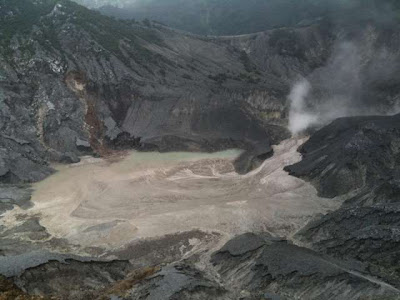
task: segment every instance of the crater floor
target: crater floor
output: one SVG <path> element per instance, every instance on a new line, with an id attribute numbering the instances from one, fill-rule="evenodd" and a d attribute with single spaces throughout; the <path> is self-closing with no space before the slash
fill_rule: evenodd
<path id="1" fill-rule="evenodd" d="M 22 211 L 17 208 L 7 213 L 3 219 L 5 225 L 12 226 L 21 222 L 21 214 L 26 218 L 39 217 L 39 222 L 53 238 L 66 239 L 69 243 L 83 247 L 98 247 L 109 250 L 124 246 L 135 240 L 160 237 L 171 234 L 199 229 L 206 232 L 216 232 L 227 238 L 241 233 L 266 231 L 275 236 L 289 237 L 299 229 L 315 215 L 337 208 L 340 204 L 339 200 L 319 198 L 314 187 L 300 179 L 290 176 L 283 170 L 284 166 L 296 163 L 302 158 L 296 150 L 303 143 L 305 139 L 289 139 L 274 147 L 275 154 L 257 169 L 245 175 L 239 175 L 234 171 L 233 160 L 240 154 L 240 150 L 231 150 L 212 154 L 190 153 L 146 153 L 132 152 L 115 162 L 108 161 L 103 159 L 85 158 L 80 163 L 67 166 L 56 166 L 58 172 L 45 180 L 33 186 L 32 208 Z"/>

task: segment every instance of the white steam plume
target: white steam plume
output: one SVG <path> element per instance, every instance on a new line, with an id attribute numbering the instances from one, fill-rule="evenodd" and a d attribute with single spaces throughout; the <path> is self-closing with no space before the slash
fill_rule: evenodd
<path id="1" fill-rule="evenodd" d="M 305 130 L 318 122 L 318 117 L 307 111 L 306 102 L 306 98 L 310 91 L 311 87 L 310 83 L 305 79 L 304 79 L 299 82 L 295 84 L 290 93 L 288 97 L 290 102 L 289 121 L 289 129 L 293 135 L 295 135 Z"/>
<path id="2" fill-rule="evenodd" d="M 342 117 L 361 115 L 383 115 L 400 113 L 400 96 L 394 99 L 393 106 L 384 108 L 379 105 L 379 98 L 373 99 L 376 105 L 368 105 L 368 97 L 381 97 L 373 88 L 369 90 L 371 82 L 383 84 L 395 77 L 398 64 L 394 59 L 398 57 L 384 48 L 371 52 L 367 46 L 363 47 L 352 42 L 341 42 L 336 45 L 332 54 L 325 66 L 317 69 L 306 78 L 294 84 L 288 97 L 290 106 L 289 115 L 289 129 L 294 136 L 311 127 L 317 127 L 325 125 L 337 118 Z"/>

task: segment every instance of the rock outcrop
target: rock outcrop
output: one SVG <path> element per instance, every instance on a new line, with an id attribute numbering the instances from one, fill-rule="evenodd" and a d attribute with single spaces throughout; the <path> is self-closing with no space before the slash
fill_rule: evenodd
<path id="1" fill-rule="evenodd" d="M 304 159 L 299 163 L 286 168 L 292 174 L 311 181 L 322 195 L 330 197 L 347 194 L 347 199 L 341 208 L 309 224 L 298 233 L 297 237 L 317 251 L 333 255 L 342 259 L 351 258 L 367 263 L 371 272 L 380 276 L 397 286 L 400 275 L 396 261 L 399 259 L 399 198 L 400 182 L 399 178 L 400 138 L 400 114 L 390 117 L 363 117 L 339 119 L 314 134 L 300 149 Z"/>
<path id="2" fill-rule="evenodd" d="M 245 291 L 243 299 L 296 299 L 300 298 L 309 299 L 358 299 L 362 297 L 374 299 L 382 295 L 399 295 L 399 291 L 390 286 L 362 275 L 363 270 L 356 264 L 347 263 L 347 264 L 319 254 L 308 249 L 296 246 L 287 241 L 269 237 L 264 235 L 247 234 L 237 237 L 228 242 L 224 247 L 214 254 L 211 261 L 216 267 L 222 279 L 227 281 L 230 287 L 237 287 L 238 296 Z"/>
<path id="3" fill-rule="evenodd" d="M 287 86 L 277 75 L 271 81 L 260 72 L 256 66 L 246 70 L 247 60 L 242 60 L 242 51 L 225 43 L 181 33 L 160 26 L 148 27 L 141 25 L 115 21 L 68 1 L 33 2 L 26 0 L 18 4 L 8 0 L 1 8 L 0 15 L 4 39 L 0 47 L 0 82 L 1 118 L 2 122 L 0 175 L 3 182 L 30 182 L 40 180 L 51 173 L 47 161 L 76 162 L 79 155 L 91 153 L 106 155 L 115 148 L 130 147 L 164 151 L 177 150 L 202 151 L 214 151 L 232 147 L 251 149 L 253 145 L 262 142 L 273 144 L 288 136 L 281 117 L 284 115 Z M 23 23 L 26 30 L 21 33 L 10 25 L 13 21 Z M 263 102 L 269 102 L 260 110 Z"/>
<path id="4" fill-rule="evenodd" d="M 0 174 L 3 182 L 30 182 L 42 179 L 52 172 L 47 161 L 76 162 L 82 154 L 108 155 L 115 149 L 133 147 L 145 150 L 169 150 L 214 151 L 234 146 L 255 152 L 250 161 L 255 157 L 268 157 L 268 145 L 274 144 L 289 136 L 286 129 L 287 109 L 286 98 L 293 83 L 300 77 L 307 77 L 315 87 L 310 106 L 337 93 L 351 99 L 358 105 L 361 98 L 383 113 L 391 109 L 399 96 L 396 61 L 400 41 L 396 25 L 390 24 L 390 30 L 372 22 L 366 26 L 351 24 L 345 26 L 323 21 L 304 27 L 279 29 L 236 37 L 202 37 L 175 31 L 160 25 L 113 20 L 67 0 L 37 1 L 25 0 L 20 3 L 5 1 L 0 10 L 2 42 L 0 46 L 0 115 L 2 124 Z M 343 72 L 337 72 L 337 48 L 351 39 L 354 43 L 352 57 L 360 57 L 346 78 L 360 78 L 348 94 L 349 87 L 343 84 Z M 254 163 L 237 164 L 245 171 Z M 392 60 L 390 69 L 381 67 Z M 377 65 L 381 76 L 375 75 Z M 258 153 L 261 148 L 267 149 L 265 153 Z M 390 81 L 390 90 L 384 87 Z"/>
<path id="5" fill-rule="evenodd" d="M 376 23 L 338 25 L 323 21 L 299 28 L 285 28 L 236 37 L 199 37 L 151 23 L 146 25 L 110 19 L 66 0 L 4 0 L 0 6 L 0 182 L 0 213 L 29 206 L 29 187 L 15 184 L 39 181 L 52 174 L 51 161 L 66 163 L 77 162 L 82 154 L 107 156 L 121 149 L 159 150 L 214 151 L 233 147 L 247 150 L 236 163 L 236 168 L 243 173 L 257 166 L 272 154 L 271 146 L 289 136 L 286 126 L 288 111 L 286 97 L 297 78 L 307 78 L 313 86 L 307 105 L 318 108 L 323 101 L 330 102 L 335 94 L 354 103 L 351 108 L 364 105 L 383 113 L 391 112 L 400 98 L 399 70 L 400 42 L 398 24 L 388 28 Z M 75 248 L 61 239 L 51 238 L 36 216 L 28 220 L 18 220 L 17 226 L 9 230 L 2 227 L 0 250 L 1 271 L 26 292 L 68 297 L 73 293 L 76 300 L 106 296 L 133 299 L 198 299 L 280 299 L 302 297 L 309 299 L 360 299 L 399 298 L 399 216 L 400 115 L 389 117 L 364 117 L 342 118 L 315 133 L 300 150 L 304 158 L 302 162 L 286 168 L 291 174 L 312 182 L 323 197 L 348 197 L 340 209 L 310 223 L 294 237 L 310 250 L 270 236 L 249 234 L 235 238 L 207 260 L 195 254 L 176 264 L 182 254 L 181 249 L 192 247 L 188 238 L 169 239 L 168 252 L 157 249 L 150 253 L 148 244 L 141 246 L 141 258 L 150 265 L 169 264 L 140 271 L 130 248 L 109 254 L 128 259 L 103 261 L 49 252 L 55 244 L 66 252 L 73 252 Z M 350 67 L 335 73 L 347 52 L 358 58 Z M 342 53 L 340 47 L 351 39 L 356 42 Z M 21 293 L 15 286 L 4 283 L 11 293 Z M 83 249 L 95 257 L 98 249 Z"/>
<path id="6" fill-rule="evenodd" d="M 285 168 L 290 174 L 311 181 L 317 188 L 322 197 L 335 197 L 362 188 L 372 191 L 373 187 L 380 184 L 389 184 L 394 181 L 397 176 L 400 156 L 400 114 L 392 117 L 359 117 L 338 119 L 331 124 L 316 132 L 299 150 L 303 156 L 303 161 Z M 361 202 L 355 199 L 351 202 Z"/>
<path id="7" fill-rule="evenodd" d="M 275 299 L 296 299 L 300 298 L 313 299 L 396 299 L 400 294 L 398 289 L 378 279 L 364 274 L 366 270 L 359 264 L 339 261 L 319 254 L 311 250 L 296 246 L 287 241 L 274 238 L 267 235 L 258 235 L 249 233 L 237 237 L 231 240 L 211 256 L 211 260 L 206 269 L 197 267 L 205 265 L 195 257 L 184 261 L 160 267 L 135 268 L 127 261 L 97 261 L 70 259 L 52 261 L 30 268 L 13 279 L 17 285 L 25 291 L 59 299 L 155 299 Z M 17 289 L 11 286 L 9 292 Z"/>

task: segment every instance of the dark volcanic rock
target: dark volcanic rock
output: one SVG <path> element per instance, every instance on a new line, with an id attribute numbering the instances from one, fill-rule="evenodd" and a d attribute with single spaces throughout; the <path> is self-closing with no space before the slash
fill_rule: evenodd
<path id="1" fill-rule="evenodd" d="M 400 114 L 389 117 L 359 117 L 339 119 L 317 132 L 299 149 L 304 158 L 301 162 L 286 168 L 293 175 L 301 177 L 311 181 L 323 196 L 332 197 L 352 192 L 340 209 L 310 223 L 297 234 L 297 238 L 307 243 L 315 250 L 342 258 L 351 258 L 367 263 L 370 271 L 398 287 L 400 275 L 398 266 L 400 241 L 400 217 L 399 212 L 400 204 L 399 200 L 400 182 L 399 170 L 400 154 Z"/>
<path id="2" fill-rule="evenodd" d="M 4 185 L 0 185 L 0 214 L 4 213 L 7 210 L 11 210 L 15 205 L 24 208 L 29 208 L 30 206 L 31 191 L 25 187 L 21 186 Z"/>
<path id="3" fill-rule="evenodd" d="M 30 295 L 23 291 L 19 288 L 10 280 L 0 275 L 0 294 L 3 300 L 13 300 L 17 299 L 32 300 L 51 300 L 50 298 L 38 296 L 34 296 Z"/>
<path id="4" fill-rule="evenodd" d="M 38 218 L 31 218 L 33 219 L 29 219 L 20 225 L 12 228 L 13 229 L 5 230 L 4 232 L 0 233 L 0 237 L 4 237 L 3 238 L 8 236 L 24 234 L 25 233 L 27 237 L 31 240 L 39 240 L 44 239 L 49 237 L 51 236 L 47 233 L 45 228 L 39 224 L 39 222 Z M 2 244 L 0 241 L 0 246 L 1 248 Z"/>
<path id="5" fill-rule="evenodd" d="M 193 231 L 184 232 L 173 234 L 169 234 L 158 238 L 136 241 L 118 250 L 110 252 L 106 255 L 114 257 L 115 256 L 123 260 L 129 260 L 137 268 L 142 268 L 148 266 L 158 265 L 178 261 L 183 255 L 193 250 L 194 246 L 190 244 L 190 240 L 196 239 L 200 240 L 204 243 L 219 239 L 220 237 L 218 233 L 206 233 L 199 230 L 195 230 Z"/>
<path id="6" fill-rule="evenodd" d="M 6 2 L 0 14 L 0 26 L 10 36 L 0 44 L 0 121 L 2 128 L 0 139 L 0 182 L 29 182 L 41 180 L 52 172 L 46 162 L 52 160 L 69 163 L 78 161 L 78 155 L 95 153 L 106 156 L 113 149 L 137 148 L 147 150 L 169 151 L 173 150 L 212 151 L 235 147 L 250 149 L 259 142 L 274 144 L 289 136 L 282 119 L 286 109 L 285 96 L 288 90 L 287 76 L 273 75 L 257 69 L 248 70 L 241 59 L 242 47 L 234 47 L 224 40 L 207 39 L 176 32 L 162 26 L 149 27 L 109 19 L 68 1 L 42 2 L 24 0 L 20 3 Z M 9 26 L 8 15 L 12 15 L 15 22 L 25 23 L 27 30 L 22 34 Z M 284 60 L 282 65 L 293 62 Z M 318 31 L 317 27 L 309 31 Z"/>
<path id="7" fill-rule="evenodd" d="M 271 146 L 267 142 L 261 143 L 261 142 L 251 147 L 253 148 L 242 153 L 234 162 L 235 169 L 238 173 L 243 174 L 248 172 L 256 168 L 261 165 L 263 161 L 273 156 L 273 150 Z"/>
<path id="8" fill-rule="evenodd" d="M 383 78 L 387 78 L 391 88 L 387 93 L 382 91 L 385 82 L 375 80 L 370 71 L 382 61 L 396 61 L 399 56 L 398 30 L 386 31 L 372 24 L 367 28 L 340 28 L 321 22 L 299 28 L 285 28 L 235 37 L 200 37 L 175 31 L 160 25 L 145 26 L 137 23 L 113 20 L 66 0 L 50 2 L 23 0 L 19 2 L 6 1 L 0 12 L 0 35 L 4 31 L 7 37 L 0 45 L 0 122 L 3 126 L 0 141 L 0 180 L 4 182 L 35 181 L 42 179 L 51 172 L 46 161 L 76 162 L 79 155 L 91 153 L 107 155 L 114 149 L 135 147 L 141 149 L 167 151 L 175 150 L 212 151 L 233 147 L 238 147 L 252 151 L 236 165 L 243 173 L 269 155 L 269 151 L 258 151 L 257 144 L 272 145 L 289 136 L 286 127 L 287 106 L 286 98 L 294 81 L 301 77 L 308 77 L 324 67 L 337 44 L 347 42 L 350 36 L 359 35 L 356 55 L 364 60 L 359 62 L 367 70 L 361 70 L 362 86 L 369 101 L 379 93 L 379 99 L 373 103 L 385 112 L 392 107 L 399 95 L 397 71 L 380 70 Z M 9 25 L 24 23 L 24 31 Z M 330 89 L 325 85 L 319 86 L 318 90 Z"/>
<path id="9" fill-rule="evenodd" d="M 165 267 L 157 274 L 135 287 L 130 297 L 126 299 L 138 300 L 140 299 L 157 300 L 169 299 L 174 300 L 196 299 L 200 300 L 217 299 L 226 300 L 231 299 L 224 288 L 214 281 L 207 278 L 204 273 L 199 271 L 194 268 L 184 264 L 178 264 Z"/>
<path id="10" fill-rule="evenodd" d="M 231 287 L 236 287 L 238 293 L 243 290 L 249 293 L 249 299 L 263 299 L 266 293 L 285 299 L 358 299 L 363 296 L 365 297 L 382 294 L 399 296 L 400 292 L 394 288 L 386 287 L 384 283 L 372 282 L 360 274 L 360 270 L 357 264 L 349 264 L 343 265 L 338 261 L 321 255 L 311 250 L 293 245 L 283 240 L 279 240 L 252 234 L 246 234 L 237 237 L 230 241 L 220 250 L 214 254 L 211 261 L 216 267 L 223 281 L 227 281 Z"/>
<path id="11" fill-rule="evenodd" d="M 320 195 L 324 197 L 335 197 L 368 185 L 371 189 L 378 182 L 389 182 L 398 172 L 398 166 L 400 162 L 400 114 L 392 117 L 360 117 L 342 118 L 337 120 L 313 134 L 309 140 L 299 150 L 303 156 L 303 160 L 296 164 L 285 168 L 291 175 L 303 178 L 312 182 L 318 190 Z"/>
<path id="12" fill-rule="evenodd" d="M 311 223 L 298 233 L 298 237 L 305 241 L 312 243 L 313 248 L 319 251 L 340 257 L 350 257 L 362 261 L 371 263 L 371 267 L 387 269 L 386 273 L 394 275 L 394 278 L 400 279 L 400 273 L 398 267 L 398 262 L 400 258 L 400 205 L 397 203 L 388 205 L 383 204 L 364 207 L 345 207 L 333 213 L 331 213 L 319 220 Z M 397 286 L 399 286 L 398 282 L 392 282 Z"/>
<path id="13" fill-rule="evenodd" d="M 32 147 L 28 145 L 21 146 L 20 144 L 14 142 L 10 142 L 10 140 L 5 140 L 0 138 L 0 183 L 5 183 L 12 184 L 38 181 L 44 179 L 54 171 L 49 167 L 47 162 L 43 156 L 39 157 L 43 154 L 39 152 Z"/>
<path id="14" fill-rule="evenodd" d="M 15 263 L 20 266 L 22 261 L 27 263 L 27 269 L 13 270 L 13 260 L 7 260 L 8 267 L 14 276 L 12 279 L 18 287 L 31 294 L 63 297 L 67 299 L 141 299 L 205 299 L 250 299 L 297 299 L 301 297 L 308 299 L 368 299 L 396 299 L 400 294 L 399 290 L 377 279 L 361 274 L 366 271 L 356 263 L 346 263 L 345 265 L 334 259 L 322 256 L 311 250 L 293 245 L 284 240 L 271 238 L 267 235 L 257 235 L 250 233 L 236 237 L 230 241 L 219 251 L 213 254 L 211 259 L 214 269 L 209 266 L 201 270 L 195 267 L 196 256 L 185 262 L 175 263 L 161 268 L 157 267 L 136 268 L 127 261 L 94 261 L 89 258 L 71 257 L 49 253 L 39 253 L 35 256 L 20 256 Z"/>
<path id="15" fill-rule="evenodd" d="M 342 258 L 350 258 L 359 260 L 368 263 L 370 271 L 374 273 L 390 282 L 397 287 L 399 287 L 400 271 L 398 264 L 400 257 L 400 204 L 398 201 L 398 194 L 393 198 L 384 193 L 380 194 L 379 197 L 374 197 L 374 192 L 370 193 L 362 193 L 346 201 L 342 208 L 319 219 L 310 223 L 297 234 L 297 238 L 307 243 L 315 250 Z M 381 186 L 378 186 L 377 190 L 382 190 Z M 399 185 L 395 187 L 398 189 Z"/>
<path id="16" fill-rule="evenodd" d="M 232 256 L 240 256 L 258 249 L 265 245 L 265 240 L 261 237 L 253 233 L 246 233 L 235 238 L 227 242 L 218 252 L 221 253 L 228 252 Z"/>
<path id="17" fill-rule="evenodd" d="M 292 84 L 300 77 L 308 77 L 320 95 L 331 95 L 337 88 L 352 100 L 364 97 L 382 111 L 388 111 L 399 98 L 398 66 L 400 45 L 399 30 L 383 31 L 372 24 L 363 28 L 335 28 L 319 22 L 299 28 L 284 28 L 238 37 L 197 37 L 154 24 L 150 27 L 131 22 L 120 22 L 100 15 L 66 0 L 54 1 L 2 1 L 0 12 L 0 183 L 36 182 L 53 173 L 48 161 L 69 163 L 78 161 L 82 154 L 109 155 L 115 149 L 213 151 L 237 147 L 248 151 L 235 164 L 239 171 L 246 172 L 271 155 L 271 146 L 289 136 L 286 127 L 287 106 L 286 98 Z M 279 240 L 248 234 L 233 240 L 211 258 L 217 269 L 200 271 L 190 265 L 169 265 L 143 282 L 130 277 L 130 272 L 142 263 L 157 264 L 179 259 L 180 249 L 192 249 L 187 241 L 171 238 L 167 241 L 154 241 L 138 246 L 136 254 L 128 247 L 116 253 L 127 259 L 138 257 L 143 261 L 90 262 L 44 251 L 58 247 L 70 252 L 72 247 L 59 240 L 47 240 L 48 235 L 37 219 L 29 219 L 10 231 L 1 227 L 0 253 L 1 273 L 14 277 L 19 286 L 32 293 L 58 294 L 69 298 L 86 299 L 126 279 L 131 298 L 176 299 L 224 299 L 257 298 L 353 299 L 398 295 L 398 290 L 378 280 L 359 274 L 365 269 L 341 264 L 316 252 Z M 391 267 L 398 258 L 398 172 L 400 115 L 392 117 L 366 117 L 341 119 L 316 133 L 302 148 L 303 161 L 286 169 L 294 175 L 310 180 L 324 197 L 332 197 L 361 189 L 341 210 L 311 224 L 301 234 L 302 239 L 317 250 L 340 257 L 358 259 L 369 264 L 369 272 L 393 281 L 399 272 Z M 326 74 L 333 74 L 334 68 L 324 68 L 338 43 L 346 42 L 355 35 L 360 35 L 354 53 L 361 58 L 358 71 L 325 84 Z M 26 206 L 28 195 L 17 187 L 0 187 L 0 212 L 15 205 Z M 349 78 L 359 79 L 356 90 L 346 93 L 347 88 L 354 83 Z M 378 68 L 380 80 L 373 76 Z"/>
<path id="18" fill-rule="evenodd" d="M 94 292 L 110 285 L 115 282 L 123 279 L 132 271 L 132 267 L 128 261 L 120 261 L 100 262 L 90 261 L 84 262 L 70 259 L 62 262 L 56 261 L 51 261 L 42 265 L 29 269 L 15 279 L 16 284 L 24 290 L 30 293 L 34 293 L 43 295 L 54 296 L 71 299 L 86 299 L 94 294 Z"/>

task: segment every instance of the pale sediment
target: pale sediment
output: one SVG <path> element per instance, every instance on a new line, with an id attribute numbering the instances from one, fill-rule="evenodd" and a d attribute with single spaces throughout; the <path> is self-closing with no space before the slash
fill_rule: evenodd
<path id="1" fill-rule="evenodd" d="M 233 161 L 240 153 L 234 150 L 211 154 L 187 153 L 141 153 L 133 152 L 119 162 L 110 163 L 101 159 L 87 159 L 78 164 L 59 167 L 56 174 L 41 182 L 34 185 L 35 190 L 32 197 L 33 207 L 25 212 L 26 217 L 40 215 L 39 222 L 52 237 L 66 240 L 73 244 L 83 247 L 99 247 L 110 250 L 121 247 L 140 239 L 161 237 L 165 235 L 200 229 L 205 232 L 216 232 L 228 237 L 247 232 L 258 232 L 265 231 L 277 236 L 289 237 L 316 215 L 338 207 L 340 201 L 319 198 L 315 189 L 309 184 L 284 172 L 282 167 L 298 162 L 300 157 L 296 150 L 305 140 L 290 139 L 275 147 L 275 155 L 257 169 L 245 175 L 238 175 L 233 169 Z M 13 224 L 19 212 L 15 210 L 5 215 L 4 220 L 6 224 Z"/>

